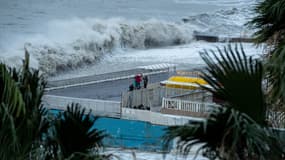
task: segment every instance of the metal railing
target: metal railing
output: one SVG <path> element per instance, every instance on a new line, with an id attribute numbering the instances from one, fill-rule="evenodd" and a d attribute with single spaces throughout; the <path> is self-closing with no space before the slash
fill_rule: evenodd
<path id="1" fill-rule="evenodd" d="M 197 78 L 201 77 L 202 73 L 199 71 L 190 71 L 178 70 L 177 69 L 176 74 L 180 76 L 184 76 L 197 77 Z"/>
<path id="2" fill-rule="evenodd" d="M 139 106 L 143 106 L 144 108 L 148 108 L 157 107 L 157 106 L 161 107 L 163 97 L 168 97 L 176 95 L 180 95 L 182 94 L 189 93 L 189 90 L 184 89 L 168 88 L 161 86 L 158 83 L 157 86 L 152 88 L 143 89 L 130 91 L 128 92 L 124 92 L 122 95 L 122 107 L 131 108 L 138 108 Z"/>
<path id="3" fill-rule="evenodd" d="M 192 101 L 187 101 L 178 99 L 168 98 L 163 98 L 162 103 L 162 108 L 178 110 L 182 111 L 193 112 L 206 113 L 211 111 L 212 107 L 218 106 L 217 104 L 211 103 L 196 102 Z"/>
<path id="4" fill-rule="evenodd" d="M 203 91 L 184 89 L 173 88 L 169 88 L 162 86 L 157 85 L 156 87 L 145 89 L 135 90 L 127 92 L 122 93 L 122 107 L 131 108 L 145 109 L 149 108 L 151 109 L 154 107 L 161 107 L 162 105 L 162 100 L 163 98 L 167 98 L 178 99 L 187 101 L 208 102 L 212 102 L 212 96 L 210 93 Z"/>
<path id="5" fill-rule="evenodd" d="M 166 98 L 168 98 L 181 99 L 179 100 L 191 101 L 207 103 L 211 103 L 213 101 L 213 97 L 211 93 L 204 90 L 195 90 L 182 94 L 180 94 L 169 97 Z"/>

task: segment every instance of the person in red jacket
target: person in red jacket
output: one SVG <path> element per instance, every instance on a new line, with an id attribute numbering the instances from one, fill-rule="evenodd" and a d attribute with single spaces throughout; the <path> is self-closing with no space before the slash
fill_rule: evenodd
<path id="1" fill-rule="evenodd" d="M 140 82 L 141 84 L 142 78 L 141 74 L 137 74 L 135 77 L 135 87 L 136 89 L 140 89 L 141 87 Z"/>

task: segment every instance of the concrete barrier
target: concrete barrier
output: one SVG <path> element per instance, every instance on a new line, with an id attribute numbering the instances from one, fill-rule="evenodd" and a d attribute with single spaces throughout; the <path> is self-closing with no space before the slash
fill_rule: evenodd
<path id="1" fill-rule="evenodd" d="M 190 121 L 205 121 L 205 119 L 203 118 L 198 118 L 182 116 L 178 116 L 163 114 L 155 112 L 150 112 L 152 111 L 134 109 L 126 108 L 122 108 L 122 112 L 121 117 L 122 119 L 135 120 L 148 122 L 152 124 L 164 125 L 166 126 L 179 125 L 183 125 L 189 122 Z"/>
<path id="2" fill-rule="evenodd" d="M 109 101 L 99 100 L 89 99 L 77 98 L 58 96 L 48 95 L 44 95 L 46 96 L 43 96 L 42 101 L 44 106 L 49 109 L 53 109 L 66 110 L 67 105 L 71 104 L 72 103 L 78 103 L 83 107 L 87 110 L 86 111 L 92 110 L 92 114 L 98 116 L 104 116 L 109 117 L 120 118 L 121 114 L 121 109 L 120 111 L 121 105 L 121 103 L 116 101 Z"/>
<path id="3" fill-rule="evenodd" d="M 209 35 L 201 33 L 199 33 L 195 32 L 194 35 L 194 39 L 197 40 L 201 40 L 209 42 L 239 42 L 252 43 L 254 41 L 253 38 L 243 37 L 221 37 L 214 35 Z"/>

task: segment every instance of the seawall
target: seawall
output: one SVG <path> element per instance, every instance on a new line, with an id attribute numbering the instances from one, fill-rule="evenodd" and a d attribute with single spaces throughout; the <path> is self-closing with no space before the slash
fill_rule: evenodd
<path id="1" fill-rule="evenodd" d="M 241 42 L 248 43 L 252 43 L 254 42 L 253 38 L 243 37 L 221 37 L 214 35 L 209 35 L 201 33 L 194 33 L 194 39 L 199 41 L 200 40 L 206 41 L 209 42 L 231 42 L 236 43 Z"/>

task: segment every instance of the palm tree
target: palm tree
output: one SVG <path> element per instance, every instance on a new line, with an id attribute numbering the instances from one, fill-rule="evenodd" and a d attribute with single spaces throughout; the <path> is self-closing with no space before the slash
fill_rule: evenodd
<path id="1" fill-rule="evenodd" d="M 71 104 L 71 106 L 67 106 L 67 110 L 57 116 L 57 119 L 54 124 L 54 138 L 57 143 L 58 144 L 63 158 L 71 157 L 72 159 L 77 158 L 85 158 L 91 155 L 88 153 L 95 153 L 95 157 L 100 157 L 98 154 L 99 148 L 103 146 L 102 142 L 106 134 L 102 131 L 92 127 L 97 119 L 96 117 L 92 117 L 90 112 L 85 116 L 85 109 L 81 109 L 80 104 Z"/>
<path id="2" fill-rule="evenodd" d="M 255 121 L 245 114 L 237 111 L 232 108 L 220 107 L 215 109 L 209 116 L 206 123 L 202 122 L 194 122 L 181 126 L 174 126 L 167 128 L 164 138 L 166 148 L 168 148 L 170 143 L 174 138 L 178 137 L 177 146 L 178 150 L 182 152 L 185 155 L 189 154 L 191 148 L 195 145 L 200 145 L 196 155 L 201 151 L 204 156 L 212 160 L 219 159 L 233 159 L 237 160 L 252 159 L 258 159 L 262 160 L 273 159 L 281 159 L 284 152 L 281 147 L 283 141 L 280 141 L 277 133 L 270 129 L 264 128 L 259 125 Z"/>
<path id="3" fill-rule="evenodd" d="M 218 48 L 218 54 L 211 50 L 211 55 L 206 51 L 200 53 L 207 66 L 202 77 L 207 81 L 211 88 L 202 87 L 211 92 L 220 99 L 224 101 L 220 108 L 214 110 L 207 119 L 207 123 L 190 123 L 184 126 L 179 126 L 169 127 L 166 131 L 165 141 L 167 146 L 170 140 L 179 137 L 178 145 L 178 149 L 184 153 L 187 154 L 193 145 L 198 144 L 203 144 L 200 149 L 204 151 L 206 157 L 213 159 L 263 159 L 272 158 L 274 155 L 280 158 L 283 152 L 280 143 L 277 143 L 278 136 L 272 131 L 266 128 L 266 105 L 262 87 L 263 70 L 262 63 L 258 60 L 251 57 L 247 58 L 242 46 L 238 47 L 237 44 L 233 50 L 230 45 L 222 50 Z M 274 150 L 268 150 L 268 146 L 274 148 Z"/>
<path id="4" fill-rule="evenodd" d="M 29 55 L 26 51 L 25 58 L 23 68 L 20 72 L 15 69 L 8 68 L 5 64 L 0 64 L 0 100 L 1 104 L 0 109 L 0 114 L 1 118 L 0 123 L 0 140 L 1 144 L 0 151 L 0 155 L 1 159 L 13 159 L 13 157 L 16 159 L 23 159 L 28 157 L 32 157 L 32 152 L 36 149 L 39 144 L 43 132 L 47 129 L 48 125 L 44 118 L 44 114 L 47 112 L 41 107 L 41 98 L 43 94 L 45 83 L 43 78 L 39 75 L 38 71 L 29 69 Z"/>
<path id="5" fill-rule="evenodd" d="M 0 118 L 0 156 L 2 160 L 19 159 L 60 159 L 68 158 L 71 159 L 105 159 L 106 156 L 98 154 L 98 148 L 102 146 L 102 141 L 105 136 L 104 132 L 96 129 L 92 128 L 97 118 L 92 117 L 90 114 L 85 115 L 85 109 L 81 109 L 78 104 L 73 104 L 64 112 L 57 117 L 57 119 L 48 119 L 47 114 L 47 110 L 43 108 L 41 101 L 46 83 L 42 75 L 40 75 L 38 70 L 29 69 L 29 53 L 26 51 L 22 69 L 18 70 L 8 67 L 4 64 L 0 63 Z"/>
<path id="6" fill-rule="evenodd" d="M 252 28 L 257 30 L 254 35 L 255 39 L 257 43 L 261 43 L 266 42 L 273 45 L 277 45 L 281 42 L 283 41 L 284 43 L 285 23 L 285 2 L 282 0 L 263 0 L 258 3 L 254 9 L 256 16 L 252 18 L 252 20 L 247 24 Z"/>
<path id="7" fill-rule="evenodd" d="M 269 94 L 271 98 L 271 102 L 276 103 L 284 109 L 285 99 L 285 76 L 284 72 L 285 68 L 284 66 L 285 52 L 285 36 L 284 38 L 285 30 L 285 1 L 281 0 L 265 0 L 258 3 L 255 8 L 256 16 L 248 23 L 252 28 L 256 29 L 254 36 L 256 40 L 257 44 L 264 43 L 264 42 L 268 45 L 269 51 L 265 60 L 266 64 L 265 66 L 268 80 L 269 84 Z"/>
<path id="8" fill-rule="evenodd" d="M 218 55 L 212 50 L 210 49 L 211 55 L 206 51 L 199 53 L 207 66 L 205 71 L 203 71 L 202 78 L 209 83 L 212 88 L 204 88 L 212 93 L 220 99 L 222 99 L 229 106 L 235 109 L 248 115 L 253 119 L 260 124 L 264 124 L 266 119 L 266 105 L 262 87 L 263 74 L 263 70 L 262 63 L 258 59 L 254 59 L 251 57 L 247 58 L 244 51 L 242 46 L 235 45 L 234 50 L 230 45 L 222 50 L 217 47 Z"/>

